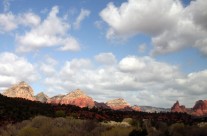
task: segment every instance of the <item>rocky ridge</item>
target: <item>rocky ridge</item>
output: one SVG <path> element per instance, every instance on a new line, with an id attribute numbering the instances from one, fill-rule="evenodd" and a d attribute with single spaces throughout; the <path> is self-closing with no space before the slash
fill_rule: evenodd
<path id="1" fill-rule="evenodd" d="M 95 106 L 94 100 L 90 97 L 85 94 L 84 92 L 79 89 L 78 89 L 74 91 L 73 91 L 62 97 L 61 102 L 60 100 L 60 104 L 69 104 L 78 106 L 82 108 L 84 107 L 88 107 L 91 108 Z"/>
<path id="2" fill-rule="evenodd" d="M 207 100 L 198 100 L 193 107 L 194 108 L 187 108 L 183 105 L 180 106 L 178 101 L 172 106 L 171 111 L 172 112 L 178 112 L 187 113 L 191 115 L 198 116 L 202 116 L 207 115 Z"/>
<path id="3" fill-rule="evenodd" d="M 45 102 L 53 104 L 66 104 L 75 105 L 81 107 L 87 107 L 91 108 L 93 107 L 109 109 L 118 110 L 125 110 L 129 111 L 133 110 L 138 111 L 146 111 L 144 110 L 142 105 L 141 109 L 139 106 L 130 106 L 125 100 L 121 98 L 110 100 L 105 103 L 103 103 L 95 102 L 91 97 L 87 96 L 84 92 L 79 89 L 76 90 L 71 92 L 66 95 L 58 95 L 51 98 L 50 98 L 42 92 L 34 96 L 34 92 L 32 88 L 27 83 L 23 81 L 18 84 L 16 84 L 11 87 L 3 92 L 2 94 L 8 97 L 15 97 L 22 98 L 30 100 L 35 101 Z M 201 100 L 197 101 L 193 107 L 194 108 L 187 108 L 183 105 L 180 105 L 179 101 L 175 101 L 177 102 L 171 107 L 171 112 L 179 112 L 186 113 L 197 116 L 202 116 L 207 115 L 207 100 Z"/>
<path id="4" fill-rule="evenodd" d="M 62 95 L 60 94 L 55 96 L 54 96 L 47 100 L 47 103 L 56 104 L 60 104 L 61 99 L 66 95 Z"/>
<path id="5" fill-rule="evenodd" d="M 187 110 L 184 105 L 180 105 L 178 100 L 177 102 L 176 100 L 176 103 L 172 106 L 171 111 L 172 112 L 179 112 L 183 113 L 187 112 Z"/>
<path id="6" fill-rule="evenodd" d="M 31 89 L 31 85 L 30 87 L 26 82 L 23 81 L 18 84 L 13 85 L 13 86 L 3 92 L 3 96 L 4 95 L 8 97 L 13 97 L 22 98 L 34 101 L 35 100 L 36 100 L 34 96 L 34 92 L 32 88 Z"/>
<path id="7" fill-rule="evenodd" d="M 35 96 L 36 100 L 42 102 L 42 103 L 46 103 L 50 98 L 45 94 L 42 92 L 39 93 Z"/>
<path id="8" fill-rule="evenodd" d="M 207 115 L 207 100 L 200 100 L 198 101 L 197 101 L 192 109 L 193 110 L 192 114 L 198 116 L 200 116 Z"/>

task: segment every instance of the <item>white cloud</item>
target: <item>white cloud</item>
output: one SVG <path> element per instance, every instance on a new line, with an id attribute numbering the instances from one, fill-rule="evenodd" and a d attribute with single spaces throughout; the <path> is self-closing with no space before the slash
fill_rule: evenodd
<path id="1" fill-rule="evenodd" d="M 36 26 L 40 24 L 41 20 L 41 18 L 37 15 L 31 12 L 29 12 L 19 15 L 18 19 L 17 17 L 19 24 L 21 24 L 27 26 L 32 26 L 30 27 L 35 26 Z"/>
<path id="2" fill-rule="evenodd" d="M 107 34 L 108 38 L 110 38 L 117 35 L 120 36 L 124 35 L 122 36 L 133 35 L 139 33 L 158 34 L 163 32 L 166 28 L 173 27 L 178 14 L 182 8 L 182 6 L 179 1 L 165 0 L 154 1 L 148 0 L 128 0 L 128 2 L 122 3 L 121 7 L 116 7 L 113 3 L 109 3 L 105 9 L 101 11 L 100 15 L 105 22 L 110 26 L 110 28 Z"/>
<path id="3" fill-rule="evenodd" d="M 65 63 L 60 69 L 56 69 L 56 74 L 48 75 L 46 79 L 44 79 L 44 83 L 46 86 L 47 91 L 54 95 L 58 95 L 60 91 L 65 94 L 75 89 L 79 88 L 83 90 L 97 101 L 106 101 L 110 99 L 120 97 L 124 98 L 132 104 L 145 105 L 159 106 L 164 107 L 170 107 L 176 100 L 180 100 L 184 104 L 187 106 L 192 106 L 195 101 L 200 98 L 204 99 L 205 95 L 205 91 L 207 88 L 205 84 L 206 78 L 206 70 L 195 73 L 192 73 L 188 75 L 181 73 L 178 67 L 173 65 L 157 61 L 149 56 L 141 57 L 131 56 L 127 56 L 122 59 L 118 62 L 112 65 L 107 65 L 107 67 L 103 67 L 95 66 L 91 60 L 87 59 L 73 59 Z M 111 54 L 108 56 L 115 56 L 110 53 L 101 53 L 93 57 L 102 56 L 107 56 L 107 54 Z M 55 66 L 50 66 L 53 68 Z"/>
<path id="4" fill-rule="evenodd" d="M 101 53 L 94 56 L 95 61 L 88 59 L 74 59 L 66 61 L 62 66 L 57 64 L 57 61 L 50 57 L 46 57 L 44 63 L 39 67 L 41 74 L 47 75 L 42 80 L 46 92 L 51 96 L 59 94 L 65 94 L 75 89 L 79 88 L 85 91 L 86 93 L 97 101 L 101 101 L 104 102 L 110 99 L 121 97 L 127 100 L 130 104 L 145 105 L 157 106 L 166 107 L 171 107 L 173 103 L 177 100 L 184 104 L 188 107 L 192 107 L 195 101 L 199 99 L 206 99 L 206 92 L 207 87 L 205 82 L 207 79 L 207 71 L 205 70 L 188 74 L 185 74 L 180 71 L 179 67 L 166 63 L 158 61 L 148 56 L 143 57 L 131 56 L 127 56 L 118 61 L 115 56 L 111 53 Z M 105 65 L 104 67 L 96 66 L 96 61 L 97 61 Z M 115 59 L 113 62 L 108 61 L 108 59 Z"/>
<path id="5" fill-rule="evenodd" d="M 22 14 L 16 15 L 11 12 L 7 12 L 9 13 L 4 13 L 0 14 L 0 33 L 10 32 L 17 29 L 18 27 L 19 29 L 19 25 L 26 26 L 31 26 L 29 27 L 35 26 L 39 24 L 41 20 L 40 17 L 35 14 L 31 12 L 24 13 Z"/>
<path id="6" fill-rule="evenodd" d="M 11 13 L 7 13 L 5 14 L 0 14 L 0 33 L 7 32 L 11 31 L 17 28 L 18 26 L 16 22 L 15 24 L 15 16 Z"/>
<path id="7" fill-rule="evenodd" d="M 69 51 L 76 51 L 80 49 L 79 43 L 78 43 L 76 39 L 68 35 L 68 31 L 70 27 L 70 26 L 64 19 L 57 16 L 57 15 L 59 12 L 59 8 L 56 6 L 54 6 L 45 20 L 43 20 L 40 24 L 38 20 L 34 15 L 31 19 L 34 24 L 37 26 L 32 27 L 30 31 L 25 33 L 25 35 L 17 36 L 17 38 L 16 39 L 18 44 L 17 49 L 18 52 L 29 52 L 34 50 L 38 50 L 41 48 L 48 47 L 59 46 L 60 50 Z M 36 23 L 34 23 L 34 20 L 36 20 Z"/>
<path id="8" fill-rule="evenodd" d="M 79 29 L 82 21 L 87 17 L 90 15 L 90 11 L 86 9 L 81 9 L 81 11 L 78 17 L 77 17 L 75 22 L 74 23 L 74 27 L 75 29 Z"/>
<path id="9" fill-rule="evenodd" d="M 21 57 L 19 57 L 12 53 L 6 52 L 0 54 L 0 89 L 8 87 L 13 84 L 21 81 L 25 81 L 30 83 L 37 80 L 38 78 L 38 76 L 35 69 L 33 65 L 25 59 Z"/>
<path id="10" fill-rule="evenodd" d="M 95 59 L 96 61 L 102 64 L 109 65 L 111 65 L 116 64 L 116 60 L 117 61 L 115 56 L 111 53 L 101 53 L 97 55 L 96 54 Z"/>
<path id="11" fill-rule="evenodd" d="M 80 46 L 78 41 L 73 37 L 71 37 L 64 39 L 62 42 L 63 46 L 59 48 L 59 50 L 64 51 L 76 51 L 80 50 Z"/>
<path id="12" fill-rule="evenodd" d="M 201 0 L 191 1 L 187 7 L 183 7 L 179 0 L 159 0 L 155 1 L 147 0 L 129 0 L 121 4 L 121 6 L 117 7 L 112 3 L 109 3 L 106 8 L 101 11 L 100 14 L 101 17 L 109 26 L 106 36 L 108 39 L 121 38 L 125 39 L 131 36 L 139 34 L 146 34 L 152 38 L 152 43 L 154 46 L 152 53 L 154 55 L 158 54 L 162 54 L 172 52 L 188 47 L 194 47 L 199 49 L 205 54 L 207 54 L 205 43 L 206 43 L 207 27 L 206 23 L 207 21 L 207 14 L 205 9 L 207 5 L 206 0 Z"/>
<path id="13" fill-rule="evenodd" d="M 179 85 L 183 88 L 185 89 L 183 90 L 188 90 L 189 95 L 194 95 L 198 97 L 198 96 L 200 97 L 206 92 L 207 88 L 206 82 L 205 82 L 207 79 L 207 70 L 203 70 L 203 71 L 196 72 L 188 74 L 185 78 L 178 79 L 176 80 L 178 84 Z M 207 96 L 202 96 L 205 97 Z"/>

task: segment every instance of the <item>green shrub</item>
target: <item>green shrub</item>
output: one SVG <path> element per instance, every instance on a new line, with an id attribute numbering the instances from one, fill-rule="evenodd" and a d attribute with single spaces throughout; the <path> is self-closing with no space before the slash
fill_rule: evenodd
<path id="1" fill-rule="evenodd" d="M 133 129 L 132 128 L 122 127 L 113 127 L 112 129 L 102 132 L 101 136 L 128 136 L 129 134 Z"/>
<path id="2" fill-rule="evenodd" d="M 26 127 L 22 129 L 21 129 L 18 134 L 17 136 L 41 136 L 41 135 L 38 130 L 37 128 L 30 127 Z"/>
<path id="3" fill-rule="evenodd" d="M 66 117 L 66 115 L 65 111 L 61 110 L 59 110 L 55 112 L 55 116 L 58 117 Z"/>

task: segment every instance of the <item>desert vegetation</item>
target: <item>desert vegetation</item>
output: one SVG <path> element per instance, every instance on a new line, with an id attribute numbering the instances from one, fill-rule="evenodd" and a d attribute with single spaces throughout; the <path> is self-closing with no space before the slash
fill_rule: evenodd
<path id="1" fill-rule="evenodd" d="M 0 95 L 0 136 L 68 136 L 134 136 L 202 136 L 207 136 L 207 118 L 203 117 L 197 118 L 192 116 L 185 113 L 151 113 L 132 111 L 123 111 L 107 109 L 95 108 L 82 108 L 72 105 L 55 105 L 26 100 L 19 98 L 11 98 Z"/>
<path id="2" fill-rule="evenodd" d="M 123 119 L 121 122 L 109 121 L 100 122 L 96 120 L 78 119 L 71 117 L 57 117 L 55 118 L 43 116 L 36 116 L 36 117 L 13 124 L 8 124 L 0 128 L 0 136 L 207 136 L 207 123 L 199 123 L 192 125 L 182 123 L 178 123 L 168 124 L 162 121 L 154 122 L 148 119 L 138 120 L 130 118 Z"/>

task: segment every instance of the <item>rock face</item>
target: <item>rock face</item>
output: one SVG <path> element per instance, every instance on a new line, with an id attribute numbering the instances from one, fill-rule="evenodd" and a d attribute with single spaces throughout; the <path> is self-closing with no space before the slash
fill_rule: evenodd
<path id="1" fill-rule="evenodd" d="M 35 96 L 36 100 L 42 102 L 42 103 L 46 103 L 49 99 L 49 97 L 45 94 L 42 92 L 41 92 Z"/>
<path id="2" fill-rule="evenodd" d="M 102 102 L 96 102 L 95 100 L 95 106 L 96 108 L 107 109 L 112 109 L 104 103 Z"/>
<path id="3" fill-rule="evenodd" d="M 8 97 L 15 97 L 22 98 L 34 101 L 35 100 L 34 96 L 34 92 L 32 88 L 25 82 L 21 82 L 18 84 L 14 85 L 10 88 L 6 90 L 4 90 L 6 91 L 2 94 Z"/>
<path id="4" fill-rule="evenodd" d="M 83 107 L 87 107 L 91 108 L 95 106 L 94 100 L 90 97 L 88 96 L 82 91 L 78 89 L 74 91 L 67 94 L 68 95 L 63 96 L 63 97 L 60 102 L 60 104 L 67 104 L 74 105 L 78 106 L 82 108 Z"/>
<path id="5" fill-rule="evenodd" d="M 141 111 L 141 108 L 139 106 L 135 105 L 130 107 L 132 108 L 131 109 L 135 111 Z"/>
<path id="6" fill-rule="evenodd" d="M 58 95 L 54 96 L 46 101 L 48 102 L 46 103 L 56 104 L 60 104 L 60 103 L 62 99 L 65 95 Z"/>
<path id="7" fill-rule="evenodd" d="M 196 102 L 193 108 L 192 107 L 193 113 L 191 114 L 198 116 L 202 116 L 207 114 L 207 100 L 200 100 Z"/>
<path id="8" fill-rule="evenodd" d="M 120 110 L 130 108 L 130 106 L 124 99 L 120 98 L 116 99 L 115 99 L 107 101 L 106 104 L 108 106 L 112 109 L 115 110 Z"/>
<path id="9" fill-rule="evenodd" d="M 180 107 L 179 101 L 175 101 L 177 102 L 172 106 L 171 111 L 172 112 L 183 112 L 181 113 L 187 112 L 187 110 L 184 105 L 181 105 Z"/>

